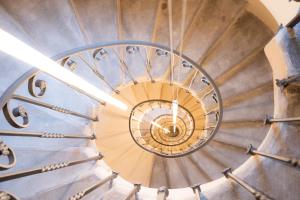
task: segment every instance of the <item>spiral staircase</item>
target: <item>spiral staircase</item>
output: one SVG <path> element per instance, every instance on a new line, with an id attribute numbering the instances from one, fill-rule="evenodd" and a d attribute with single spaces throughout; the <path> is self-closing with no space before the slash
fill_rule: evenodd
<path id="1" fill-rule="evenodd" d="M 270 25 L 256 11 L 270 12 L 258 1 L 228 0 L 120 0 L 100 1 L 94 0 L 10 1 L 0 0 L 0 28 L 13 35 L 54 60 L 62 67 L 79 76 L 95 86 L 128 105 L 128 110 L 121 110 L 107 102 L 100 101 L 83 91 L 60 81 L 37 69 L 1 52 L 0 101 L 2 111 L 0 124 L 0 199 L 68 199 L 72 200 L 81 199 L 141 199 L 208 200 L 257 199 L 296 200 L 300 198 L 299 124 L 300 118 L 299 96 L 300 67 L 300 40 L 299 13 L 284 26 L 276 27 Z M 172 107 L 175 98 L 178 105 L 177 125 L 172 122 Z M 299 7 L 299 2 L 287 3 Z"/>

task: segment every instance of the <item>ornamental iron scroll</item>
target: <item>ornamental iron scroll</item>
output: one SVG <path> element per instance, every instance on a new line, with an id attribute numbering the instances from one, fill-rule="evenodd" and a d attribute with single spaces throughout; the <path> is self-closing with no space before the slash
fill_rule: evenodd
<path id="1" fill-rule="evenodd" d="M 12 126 L 16 128 L 25 128 L 29 126 L 29 117 L 27 112 L 24 106 L 19 106 L 15 108 L 11 111 L 10 108 L 10 103 L 8 102 L 4 105 L 3 110 L 3 112 L 6 119 L 8 123 Z M 21 117 L 22 119 L 22 123 L 17 120 L 18 117 Z"/>
<path id="2" fill-rule="evenodd" d="M 93 54 L 93 58 L 98 61 L 103 60 L 108 54 L 108 53 L 104 48 L 100 48 L 100 49 L 95 50 Z"/>
<path id="3" fill-rule="evenodd" d="M 77 63 L 69 57 L 67 57 L 63 59 L 61 64 L 63 64 L 61 65 L 68 68 L 72 71 L 75 71 L 77 67 Z"/>
<path id="4" fill-rule="evenodd" d="M 0 163 L 0 170 L 6 170 L 14 166 L 15 166 L 16 162 L 16 158 L 15 154 L 12 149 L 7 146 L 4 142 L 0 140 L 0 156 L 2 157 L 4 156 L 8 158 L 8 164 L 6 164 Z"/>
<path id="5" fill-rule="evenodd" d="M 38 98 L 42 97 L 45 93 L 46 91 L 47 85 L 46 81 L 38 79 L 36 79 L 36 75 L 32 77 L 28 80 L 28 90 L 30 94 L 34 97 Z M 35 87 L 39 88 L 40 90 L 41 91 L 37 94 L 35 91 Z"/>
<path id="6" fill-rule="evenodd" d="M 10 105 L 10 101 L 13 99 L 21 101 L 50 109 L 55 111 L 80 117 L 95 121 L 97 120 L 97 117 L 92 117 L 73 111 L 57 106 L 42 102 L 37 101 L 33 99 L 27 97 L 13 94 L 24 82 L 28 81 L 28 91 L 30 95 L 37 98 L 41 97 L 45 94 L 47 86 L 46 82 L 43 80 L 36 80 L 36 77 L 39 71 L 34 68 L 27 71 L 20 77 L 9 87 L 7 89 L 3 94 L 0 99 L 0 105 L 4 114 L 5 118 L 9 124 L 15 128 L 25 128 L 29 126 L 29 115 L 24 106 L 19 106 L 11 110 Z M 35 87 L 39 88 L 40 92 L 38 93 L 35 92 Z M 21 122 L 16 118 L 22 118 L 22 122 Z M 81 93 L 85 94 L 84 92 Z M 74 89 L 76 88 L 71 88 Z"/>

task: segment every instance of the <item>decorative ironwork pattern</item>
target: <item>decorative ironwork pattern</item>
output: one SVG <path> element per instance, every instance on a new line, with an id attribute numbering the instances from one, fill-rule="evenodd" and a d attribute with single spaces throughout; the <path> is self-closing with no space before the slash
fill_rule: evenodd
<path id="1" fill-rule="evenodd" d="M 215 124 L 206 123 L 204 128 L 199 129 L 205 136 L 204 138 L 196 137 L 199 143 L 195 145 L 188 144 L 188 150 L 181 155 L 195 151 L 208 142 L 218 130 L 222 117 L 223 110 L 220 92 L 210 76 L 198 65 L 189 58 L 175 50 L 162 46 L 150 43 L 135 41 L 125 41 L 105 44 L 95 44 L 81 48 L 78 48 L 57 56 L 53 59 L 61 63 L 62 67 L 66 67 L 75 73 L 77 68 L 82 62 L 76 58 L 87 53 L 92 53 L 92 62 L 102 62 L 111 55 L 118 59 L 119 66 L 126 80 L 130 78 L 129 83 L 138 84 L 137 79 L 131 69 L 130 62 L 124 58 L 123 53 L 132 56 L 138 56 L 142 57 L 142 53 L 146 51 L 146 59 L 142 58 L 145 64 L 146 71 L 152 83 L 155 82 L 151 63 L 149 57 L 148 52 L 156 52 L 153 56 L 157 56 L 168 60 L 171 56 L 174 62 L 179 58 L 180 60 L 177 67 L 182 69 L 196 72 L 187 90 L 190 95 L 193 94 L 192 87 L 196 83 L 195 78 L 201 78 L 200 84 L 202 84 L 209 89 L 209 93 L 203 96 L 198 96 L 200 106 L 206 98 L 211 102 L 207 105 L 213 104 L 217 107 L 215 111 L 218 115 L 214 115 Z M 89 116 L 55 105 L 34 99 L 42 97 L 49 91 L 49 82 L 37 78 L 39 71 L 36 69 L 32 69 L 25 73 L 8 88 L 1 97 L 0 102 L 1 108 L 8 123 L 17 128 L 24 128 L 29 126 L 29 114 L 23 106 L 18 106 L 10 110 L 9 104 L 11 100 L 16 100 L 31 104 L 65 114 L 79 117 L 94 121 L 98 121 L 98 118 Z M 178 125 L 172 134 L 167 137 L 160 132 L 153 124 L 149 127 L 152 139 L 157 141 L 164 142 L 165 146 L 170 146 L 182 143 L 192 137 L 195 129 L 195 119 L 188 109 L 184 118 L 183 113 L 178 119 Z M 102 154 L 88 159 L 52 164 L 38 168 L 20 171 L 0 176 L 0 181 L 5 181 L 32 175 L 41 173 L 45 173 L 89 161 L 103 158 Z M 95 139 L 95 135 L 89 136 L 81 136 L 55 133 L 41 132 L 28 132 L 0 131 L 0 135 L 19 136 L 47 138 L 72 138 Z M 82 60 L 91 70 L 99 78 L 115 93 L 119 95 L 118 85 L 112 85 L 101 71 L 97 69 L 96 64 L 91 64 Z M 20 87 L 28 82 L 27 89 L 32 98 L 22 96 L 16 93 L 17 89 Z M 165 127 L 171 125 L 170 116 L 158 116 L 157 122 L 163 122 Z M 1 143 L 0 146 L 0 151 L 2 155 L 15 155 L 8 147 Z M 165 199 L 168 195 L 168 188 L 160 188 L 158 191 L 158 198 Z M 105 102 L 100 101 L 91 95 L 87 95 L 84 91 L 71 87 L 70 88 L 79 92 L 95 100 L 105 106 Z M 86 194 L 87 189 L 74 195 L 73 199 L 80 199 Z M 140 185 L 136 184 L 129 196 L 137 193 L 140 189 Z M 185 132 L 177 142 L 171 138 L 182 132 Z M 179 156 L 171 153 L 170 155 L 163 153 L 158 155 L 174 157 Z M 185 110 L 183 104 L 179 106 L 181 110 Z M 121 53 L 117 53 L 116 49 L 122 49 Z M 185 103 L 189 103 L 190 99 L 188 97 Z M 147 150 L 154 152 L 154 148 Z M 209 119 L 210 115 L 203 118 Z M 172 81 L 171 85 L 176 85 Z M 193 105 L 193 108 L 198 106 Z M 167 143 L 174 143 L 170 145 Z"/>
<path id="2" fill-rule="evenodd" d="M 0 154 L 3 155 L 7 155 L 5 156 L 9 155 L 10 151 L 9 153 L 9 149 L 7 145 L 3 143 L 5 142 L 1 141 L 0 142 Z"/>
<path id="3" fill-rule="evenodd" d="M 96 139 L 95 133 L 89 136 L 85 136 L 77 134 L 71 135 L 73 134 L 63 134 L 57 133 L 39 132 L 22 132 L 18 131 L 0 130 L 0 135 L 9 136 L 15 136 L 28 137 L 32 137 L 49 138 L 66 138 L 83 139 L 88 139 L 92 140 Z"/>
<path id="4" fill-rule="evenodd" d="M 27 97 L 14 94 L 17 89 L 24 83 L 28 80 L 28 91 L 31 96 L 38 98 L 43 96 L 46 92 L 47 84 L 44 80 L 39 80 L 41 79 L 36 80 L 36 77 L 39 71 L 34 68 L 24 73 L 20 78 L 19 78 L 9 87 L 7 89 L 3 94 L 0 99 L 0 105 L 3 111 L 5 117 L 8 123 L 12 126 L 16 128 L 25 128 L 29 126 L 29 116 L 24 106 L 19 106 L 11 110 L 9 105 L 10 99 L 14 99 L 46 108 L 59 112 L 85 118 L 89 120 L 98 121 L 97 116 L 96 118 L 92 117 L 73 111 L 54 105 L 34 100 Z M 95 98 L 88 95 L 83 91 L 79 91 L 78 89 L 71 87 L 71 88 L 80 92 L 83 94 L 95 99 Z M 40 92 L 36 94 L 35 87 L 39 88 Z M 22 123 L 17 119 L 18 117 L 22 118 Z M 106 103 L 99 101 L 103 106 Z M 60 58 L 60 56 L 57 57 Z"/>
<path id="5" fill-rule="evenodd" d="M 0 163 L 0 170 L 5 170 L 10 168 L 14 166 L 15 166 L 16 162 L 16 158 L 15 154 L 12 149 L 9 148 L 4 142 L 0 140 L 0 156 L 5 156 L 7 157 L 9 161 L 8 164 L 6 164 Z"/>
<path id="6" fill-rule="evenodd" d="M 86 162 L 98 160 L 103 158 L 103 157 L 100 153 L 99 155 L 85 159 L 72 161 L 55 164 L 50 164 L 50 165 L 38 168 L 37 168 L 15 172 L 8 174 L 0 175 L 0 181 L 6 181 L 24 177 L 42 173 L 45 173 L 51 171 L 56 170 L 67 167 L 84 163 Z"/>
<path id="7" fill-rule="evenodd" d="M 17 100 L 23 101 L 31 104 L 39 106 L 53 110 L 59 112 L 66 114 L 72 115 L 83 118 L 90 120 L 96 121 L 99 119 L 91 117 L 77 112 L 62 108 L 57 106 L 42 102 L 31 99 L 23 96 L 17 95 L 13 95 L 13 98 Z"/>
<path id="8" fill-rule="evenodd" d="M 230 178 L 240 185 L 248 191 L 258 200 L 273 200 L 261 192 L 258 191 L 249 185 L 245 182 L 240 179 L 234 175 L 232 174 L 231 169 L 232 168 L 228 168 L 224 170 L 223 173 L 224 174 L 226 178 Z"/>
<path id="9" fill-rule="evenodd" d="M 45 94 L 47 86 L 47 85 L 46 81 L 42 80 L 36 80 L 36 75 L 32 77 L 28 80 L 28 90 L 30 94 L 34 97 L 38 97 L 37 98 L 41 97 Z M 40 91 L 37 95 L 34 88 L 36 87 L 40 89 Z"/>
<path id="10" fill-rule="evenodd" d="M 71 200 L 77 200 L 81 199 L 86 195 L 93 191 L 104 184 L 110 181 L 113 181 L 118 175 L 118 173 L 114 172 L 112 172 L 112 174 L 99 182 L 84 190 L 77 193 L 68 199 Z"/>
<path id="11" fill-rule="evenodd" d="M 44 133 L 40 136 L 43 138 L 63 138 L 66 136 L 64 134 L 50 133 Z"/>
<path id="12" fill-rule="evenodd" d="M 26 110 L 23 106 L 19 106 L 15 108 L 11 111 L 9 107 L 9 102 L 8 102 L 4 105 L 3 110 L 3 112 L 6 119 L 10 125 L 16 128 L 25 128 L 29 126 L 29 118 L 28 114 Z M 21 117 L 23 121 L 21 124 L 17 119 L 17 117 Z"/>
<path id="13" fill-rule="evenodd" d="M 42 167 L 41 172 L 44 173 L 42 172 L 47 172 L 55 170 L 66 167 L 70 164 L 67 162 L 61 162 L 63 163 L 53 164 L 52 164 Z"/>
<path id="14" fill-rule="evenodd" d="M 85 196 L 85 192 L 83 191 L 76 193 L 75 195 L 69 198 L 69 200 L 77 200 L 81 199 Z"/>

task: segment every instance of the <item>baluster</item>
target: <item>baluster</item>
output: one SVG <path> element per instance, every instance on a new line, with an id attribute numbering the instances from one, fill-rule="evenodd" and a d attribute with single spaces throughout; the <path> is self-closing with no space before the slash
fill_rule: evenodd
<path id="1" fill-rule="evenodd" d="M 295 122 L 300 121 L 300 117 L 284 118 L 278 118 L 276 119 L 275 117 L 275 119 L 269 116 L 266 116 L 265 121 L 264 119 L 264 124 L 270 124 L 278 122 Z"/>
<path id="2" fill-rule="evenodd" d="M 29 103 L 35 105 L 43 107 L 59 112 L 66 114 L 68 114 L 76 116 L 90 120 L 96 121 L 98 120 L 97 117 L 95 118 L 89 116 L 73 111 L 56 106 L 46 103 L 34 100 L 23 96 L 17 95 L 13 95 L 12 98 L 18 100 Z"/>
<path id="3" fill-rule="evenodd" d="M 195 193 L 195 200 L 201 200 L 201 189 L 200 184 L 198 184 L 191 187 L 192 188 L 194 193 Z"/>
<path id="4" fill-rule="evenodd" d="M 121 92 L 113 88 L 113 86 L 105 79 L 104 75 L 101 74 L 97 69 L 96 65 L 93 65 L 93 66 L 84 58 L 82 58 L 84 57 L 80 55 L 78 56 L 86 65 L 95 75 L 96 76 L 104 82 L 111 90 L 117 94 L 118 94 Z M 95 59 L 97 58 L 94 57 L 93 55 L 94 59 Z M 101 59 L 96 59 L 98 60 L 98 61 Z M 103 48 L 102 50 L 104 50 Z M 97 53 L 96 54 L 97 56 Z"/>
<path id="5" fill-rule="evenodd" d="M 247 151 L 246 153 L 250 155 L 258 155 L 273 159 L 274 160 L 280 161 L 289 165 L 293 167 L 300 167 L 300 160 L 298 160 L 294 158 L 290 158 L 274 155 L 271 154 L 258 151 L 250 144 L 247 149 Z"/>
<path id="6" fill-rule="evenodd" d="M 298 75 L 291 76 L 285 79 L 280 79 L 282 80 L 276 79 L 276 85 L 282 90 L 289 85 L 294 82 L 300 81 L 300 74 L 296 74 Z"/>
<path id="7" fill-rule="evenodd" d="M 146 62 L 144 59 L 146 71 L 152 83 L 155 83 L 155 81 L 152 76 L 151 74 L 151 70 L 152 68 L 149 56 L 148 49 L 145 50 L 146 52 L 145 51 L 146 55 Z M 139 52 L 142 59 L 143 59 L 143 57 L 140 52 Z M 151 55 L 151 52 L 150 53 Z"/>
<path id="8" fill-rule="evenodd" d="M 200 97 L 198 97 L 202 100 L 204 100 L 207 96 L 213 92 L 214 92 L 214 88 L 211 88 L 210 90 Z"/>
<path id="9" fill-rule="evenodd" d="M 82 199 L 82 198 L 96 189 L 106 183 L 109 182 L 113 181 L 118 175 L 118 173 L 114 172 L 112 172 L 112 174 L 104 179 L 93 185 L 80 192 L 76 193 L 76 194 L 69 198 L 69 200 L 78 200 Z"/>
<path id="10" fill-rule="evenodd" d="M 76 134 L 62 134 L 58 133 L 40 132 L 28 132 L 14 131 L 4 130 L 0 130 L 0 135 L 7 136 L 13 136 L 30 137 L 48 138 L 65 138 L 82 139 L 88 139 L 92 140 L 96 139 L 96 135 L 94 134 L 85 136 L 81 136 Z"/>
<path id="11" fill-rule="evenodd" d="M 67 162 L 63 162 L 54 164 L 50 164 L 45 166 L 33 169 L 26 170 L 22 170 L 20 171 L 2 175 L 0 177 L 0 182 L 11 180 L 24 177 L 42 173 L 48 172 L 63 168 L 68 167 L 75 165 L 81 164 L 87 162 L 97 160 L 99 160 L 103 158 L 103 156 L 100 152 L 97 156 L 90 157 L 90 158 L 72 161 Z"/>
<path id="12" fill-rule="evenodd" d="M 127 74 L 131 80 L 135 85 L 138 83 L 133 77 L 130 71 L 129 70 L 129 69 L 125 61 L 120 57 L 118 53 L 114 50 L 115 51 L 113 51 L 116 56 L 117 57 L 119 62 L 121 66 L 122 67 L 120 67 L 123 72 L 124 72 L 124 68 L 126 70 Z"/>
<path id="13" fill-rule="evenodd" d="M 134 184 L 134 187 L 124 200 L 130 200 L 134 195 L 135 197 L 140 190 L 141 186 L 141 184 Z"/>
<path id="14" fill-rule="evenodd" d="M 168 198 L 169 193 L 168 188 L 164 186 L 163 186 L 159 188 L 158 187 L 157 196 L 157 200 L 166 200 L 167 196 Z"/>
<path id="15" fill-rule="evenodd" d="M 254 195 L 255 199 L 258 200 L 273 200 L 264 194 L 258 191 L 236 176 L 232 174 L 231 169 L 232 168 L 228 168 L 224 170 L 223 173 L 226 178 L 230 178 L 238 184 L 240 185 L 248 191 L 253 195 Z"/>

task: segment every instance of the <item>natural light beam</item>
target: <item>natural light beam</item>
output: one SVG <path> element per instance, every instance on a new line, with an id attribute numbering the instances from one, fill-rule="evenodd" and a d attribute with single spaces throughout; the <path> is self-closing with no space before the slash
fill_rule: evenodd
<path id="1" fill-rule="evenodd" d="M 28 64 L 39 69 L 44 72 L 69 85 L 74 87 L 84 92 L 98 100 L 101 100 L 113 105 L 123 110 L 127 110 L 128 106 L 122 102 L 114 98 L 108 94 L 100 90 L 96 87 L 86 81 L 75 74 L 64 68 L 57 63 L 33 48 L 16 38 L 10 34 L 0 29 L 0 51 L 10 55 Z"/>
<path id="2" fill-rule="evenodd" d="M 178 102 L 177 100 L 173 100 L 172 103 L 172 117 L 173 121 L 172 119 L 173 123 L 173 133 L 177 132 L 176 131 L 177 116 L 178 112 Z"/>

